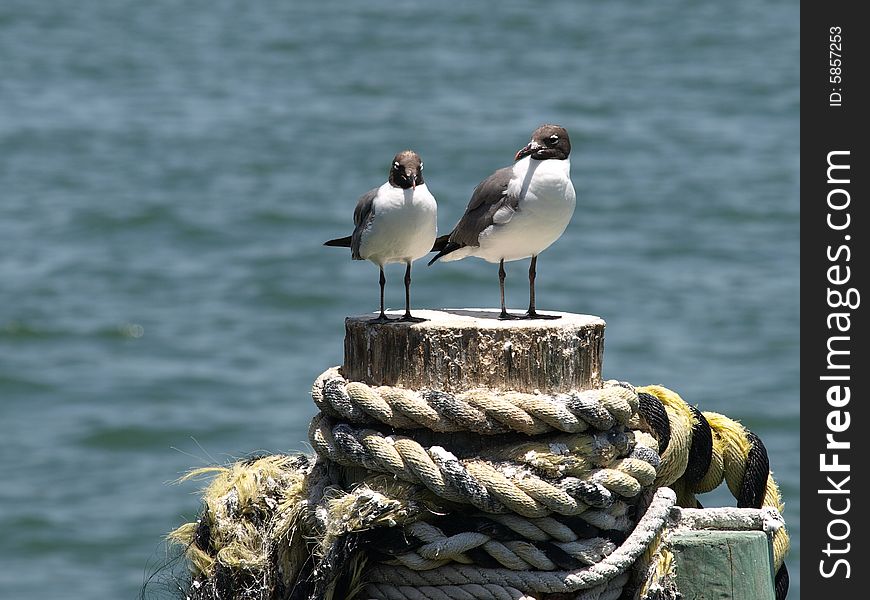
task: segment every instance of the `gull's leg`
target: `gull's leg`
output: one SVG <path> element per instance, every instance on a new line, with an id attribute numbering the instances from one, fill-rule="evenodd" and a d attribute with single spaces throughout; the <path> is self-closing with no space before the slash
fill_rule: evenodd
<path id="1" fill-rule="evenodd" d="M 379 266 L 380 274 L 379 280 L 380 286 L 380 315 L 369 322 L 374 323 L 385 323 L 393 321 L 386 316 L 384 306 L 384 295 L 386 279 L 384 273 L 383 266 Z"/>
<path id="2" fill-rule="evenodd" d="M 406 310 L 404 316 L 397 321 L 406 322 L 417 323 L 426 321 L 427 319 L 412 316 L 410 310 L 410 295 L 411 273 L 411 262 L 408 262 L 406 268 L 404 280 L 405 288 L 405 298 Z"/>
<path id="3" fill-rule="evenodd" d="M 504 269 L 504 259 L 501 259 L 499 263 L 499 274 L 500 294 L 501 312 L 499 318 L 503 320 L 514 319 L 518 319 L 518 316 L 509 314 L 506 309 L 505 300 L 504 282 L 505 282 L 506 273 Z"/>
<path id="4" fill-rule="evenodd" d="M 532 255 L 529 270 L 529 306 L 528 311 L 523 318 L 530 319 L 557 319 L 561 317 L 557 315 L 543 315 L 536 312 L 535 301 L 535 289 L 536 269 L 537 255 Z"/>

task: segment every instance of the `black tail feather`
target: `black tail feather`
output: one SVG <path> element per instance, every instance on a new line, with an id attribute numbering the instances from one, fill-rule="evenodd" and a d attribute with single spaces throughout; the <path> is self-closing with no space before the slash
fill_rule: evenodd
<path id="1" fill-rule="evenodd" d="M 430 266 L 440 258 L 464 246 L 458 243 L 444 240 L 443 244 L 440 243 L 444 236 L 435 240 L 435 244 L 432 251 L 439 250 L 438 254 L 428 262 L 428 266 Z"/>
<path id="2" fill-rule="evenodd" d="M 324 242 L 323 246 L 340 247 L 351 247 L 352 236 L 345 236 L 347 237 L 339 238 L 335 239 Z"/>
<path id="3" fill-rule="evenodd" d="M 438 252 L 444 250 L 449 241 L 450 234 L 446 234 L 436 238 L 430 252 Z"/>

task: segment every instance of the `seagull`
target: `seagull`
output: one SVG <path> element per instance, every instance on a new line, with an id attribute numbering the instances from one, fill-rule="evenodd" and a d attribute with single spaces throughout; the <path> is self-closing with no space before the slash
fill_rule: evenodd
<path id="1" fill-rule="evenodd" d="M 536 312 L 535 301 L 536 264 L 538 255 L 560 237 L 569 223 L 575 210 L 576 196 L 570 177 L 570 143 L 567 131 L 561 126 L 546 123 L 535 130 L 529 143 L 516 153 L 514 164 L 496 171 L 476 186 L 464 214 L 450 234 L 437 238 L 432 250 L 439 253 L 427 264 L 432 265 L 436 260 L 451 261 L 473 256 L 498 264 L 501 301 L 500 319 L 555 319 L 560 317 Z M 530 299 L 527 314 L 520 316 L 508 313 L 505 306 L 504 287 L 505 274 L 504 262 L 524 259 L 531 257 L 529 271 Z"/>
<path id="2" fill-rule="evenodd" d="M 404 150 L 394 157 L 387 182 L 359 197 L 354 213 L 355 228 L 351 236 L 326 241 L 324 246 L 351 247 L 353 260 L 369 260 L 378 266 L 380 271 L 380 315 L 370 322 L 385 323 L 392 321 L 409 322 L 421 322 L 427 319 L 413 317 L 410 311 L 411 264 L 431 251 L 437 232 L 437 205 L 435 199 L 428 189 L 423 178 L 423 162 L 417 153 L 411 150 Z M 397 319 L 387 318 L 384 309 L 385 265 L 390 263 L 405 263 L 405 315 Z"/>

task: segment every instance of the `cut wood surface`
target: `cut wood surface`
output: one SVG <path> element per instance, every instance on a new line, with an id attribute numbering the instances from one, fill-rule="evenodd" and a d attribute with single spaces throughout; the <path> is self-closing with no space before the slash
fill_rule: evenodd
<path id="1" fill-rule="evenodd" d="M 372 323 L 373 314 L 346 318 L 345 352 L 342 373 L 348 379 L 374 385 L 389 385 L 417 389 L 434 389 L 454 392 L 482 387 L 493 389 L 551 393 L 600 387 L 603 354 L 605 322 L 598 317 L 567 313 L 547 312 L 562 317 L 554 320 L 500 320 L 496 309 L 445 309 L 441 310 L 415 310 L 413 315 L 429 319 L 421 323 Z M 398 317 L 402 312 L 388 312 L 389 316 Z"/>

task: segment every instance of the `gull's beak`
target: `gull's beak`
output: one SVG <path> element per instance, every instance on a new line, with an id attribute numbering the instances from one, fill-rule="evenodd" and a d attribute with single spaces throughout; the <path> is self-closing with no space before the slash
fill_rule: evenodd
<path id="1" fill-rule="evenodd" d="M 541 145 L 534 141 L 532 141 L 523 148 L 516 153 L 515 157 L 515 161 L 518 161 L 526 156 L 530 155 L 542 147 Z"/>

